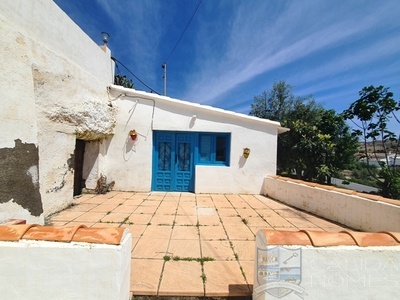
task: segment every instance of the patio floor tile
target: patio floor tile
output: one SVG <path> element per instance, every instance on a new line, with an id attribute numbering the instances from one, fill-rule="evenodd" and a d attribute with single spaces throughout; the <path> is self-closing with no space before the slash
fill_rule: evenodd
<path id="1" fill-rule="evenodd" d="M 134 213 L 129 216 L 129 222 L 130 222 L 134 224 L 145 224 L 143 225 L 149 224 L 153 216 L 152 214 L 138 214 Z"/>
<path id="2" fill-rule="evenodd" d="M 119 204 L 114 204 L 105 203 L 94 206 L 90 211 L 93 212 L 110 212 L 115 209 L 118 205 Z"/>
<path id="3" fill-rule="evenodd" d="M 71 207 L 50 217 L 46 223 L 58 226 L 74 226 L 83 224 L 89 227 L 121 227 L 128 228 L 132 235 L 131 270 L 131 293 L 136 296 L 232 297 L 237 296 L 251 297 L 254 274 L 254 243 L 255 235 L 260 229 L 273 228 L 277 230 L 294 230 L 305 229 L 338 232 L 347 228 L 305 212 L 296 210 L 281 203 L 260 195 L 237 195 L 176 193 L 156 192 L 148 193 L 112 192 L 104 195 L 87 194 L 75 199 Z M 213 259 L 213 261 L 204 261 L 202 266 L 198 260 L 203 258 Z"/>
<path id="4" fill-rule="evenodd" d="M 153 216 L 153 217 L 151 220 L 151 224 L 154 225 L 168 225 L 172 226 L 174 224 L 175 216 L 176 215 L 163 215 L 158 212 L 160 211 L 157 211 L 157 214 Z"/>
<path id="5" fill-rule="evenodd" d="M 224 225 L 227 232 L 228 238 L 231 240 L 254 240 L 254 235 L 250 229 L 246 226 L 226 225 Z"/>
<path id="6" fill-rule="evenodd" d="M 175 225 L 182 226 L 196 226 L 198 221 L 197 216 L 195 215 L 177 215 L 175 218 Z"/>
<path id="7" fill-rule="evenodd" d="M 182 239 L 195 240 L 199 240 L 198 230 L 196 226 L 174 226 L 172 234 L 171 239 Z"/>
<path id="8" fill-rule="evenodd" d="M 97 222 L 103 218 L 106 214 L 107 213 L 98 212 L 94 212 L 88 211 L 90 212 L 87 212 L 74 219 L 73 221 L 78 222 Z"/>
<path id="9" fill-rule="evenodd" d="M 77 218 L 85 213 L 85 212 L 73 210 L 67 210 L 69 209 L 62 211 L 61 212 L 54 215 L 51 218 L 52 221 L 59 221 L 57 222 L 63 221 L 67 221 L 65 222 L 71 221 Z"/>
<path id="10" fill-rule="evenodd" d="M 199 243 L 199 241 L 189 240 L 171 240 L 168 248 L 167 255 L 169 255 L 173 257 L 188 258 L 200 259 L 201 257 Z"/>
<path id="11" fill-rule="evenodd" d="M 235 260 L 234 252 L 233 251 L 228 240 L 201 240 L 201 246 L 202 256 L 205 257 L 209 257 L 214 259 L 217 261 L 231 261 Z"/>
<path id="12" fill-rule="evenodd" d="M 158 293 L 158 296 L 196 296 L 200 297 L 204 295 L 204 288 L 202 276 L 202 271 L 200 262 L 174 261 L 167 261 L 164 266 L 163 274 L 160 286 Z"/>
<path id="13" fill-rule="evenodd" d="M 254 240 L 249 241 L 245 241 L 233 240 L 232 242 L 234 250 L 234 251 L 237 255 L 240 261 L 254 261 L 255 254 L 254 241 Z"/>
<path id="14" fill-rule="evenodd" d="M 133 259 L 131 261 L 131 290 L 134 295 L 148 295 L 153 296 L 157 295 L 157 291 L 164 262 L 164 260 L 134 259 Z"/>
<path id="15" fill-rule="evenodd" d="M 104 223 L 110 222 L 115 223 L 121 223 L 127 220 L 131 214 L 129 213 L 115 212 L 113 211 L 109 213 L 105 213 L 103 218 L 101 218 L 101 222 Z"/>
<path id="16" fill-rule="evenodd" d="M 172 230 L 172 226 L 152 225 L 148 225 L 144 232 L 142 236 L 142 238 L 146 239 L 169 239 L 171 235 Z"/>
<path id="17" fill-rule="evenodd" d="M 249 296 L 250 293 L 248 285 L 243 276 L 239 265 L 237 261 L 213 261 L 209 262 L 204 262 L 204 272 L 206 277 L 205 290 L 205 296 L 210 297 L 222 297 L 227 296 L 231 297 L 236 296 Z"/>
<path id="18" fill-rule="evenodd" d="M 200 236 L 201 240 L 226 240 L 227 238 L 227 236 L 224 228 L 220 225 L 218 226 L 200 226 L 199 228 Z"/>
<path id="19" fill-rule="evenodd" d="M 157 239 L 153 238 L 148 238 L 146 239 L 140 238 L 136 244 L 132 252 L 132 258 L 138 258 L 145 259 L 143 258 L 157 259 L 161 259 L 166 255 L 169 243 L 169 239 Z"/>
<path id="20" fill-rule="evenodd" d="M 148 225 L 128 225 L 124 224 L 120 226 L 124 228 L 128 228 L 133 238 L 137 238 L 141 237 L 145 230 Z"/>

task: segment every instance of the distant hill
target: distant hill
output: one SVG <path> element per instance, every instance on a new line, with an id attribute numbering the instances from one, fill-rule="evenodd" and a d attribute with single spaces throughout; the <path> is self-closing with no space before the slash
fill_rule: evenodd
<path id="1" fill-rule="evenodd" d="M 373 142 L 367 142 L 367 152 L 371 154 L 375 153 L 379 156 L 382 156 L 378 154 L 382 153 L 383 154 L 385 152 L 382 144 L 380 141 L 376 141 L 375 144 L 375 149 Z M 387 142 L 386 145 L 387 151 L 394 153 L 392 154 L 396 153 L 396 149 L 397 143 L 395 142 Z M 359 144 L 359 152 L 357 156 L 364 154 L 364 144 L 365 143 L 361 142 Z"/>

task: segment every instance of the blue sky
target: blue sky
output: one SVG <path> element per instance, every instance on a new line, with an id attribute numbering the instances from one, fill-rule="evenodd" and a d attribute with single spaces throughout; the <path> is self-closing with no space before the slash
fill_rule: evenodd
<path id="1" fill-rule="evenodd" d="M 255 96 L 272 87 L 274 81 L 284 80 L 293 86 L 294 94 L 300 96 L 312 94 L 317 101 L 323 103 L 325 108 L 341 112 L 358 98 L 358 92 L 366 85 L 383 85 L 390 88 L 396 100 L 400 100 L 400 6 L 398 0 L 372 1 L 353 0 L 349 1 L 317 0 L 288 1 L 280 0 L 203 0 L 176 49 L 172 51 L 200 0 L 87 0 L 83 1 L 54 0 L 96 43 L 101 44 L 101 31 L 110 33 L 109 47 L 113 56 L 119 60 L 152 89 L 163 95 L 164 89 L 162 63 L 167 62 L 167 95 L 174 98 L 205 104 L 247 114 Z M 138 81 L 133 78 L 136 89 L 150 91 Z M 123 67 L 119 66 L 122 73 L 129 75 Z"/>

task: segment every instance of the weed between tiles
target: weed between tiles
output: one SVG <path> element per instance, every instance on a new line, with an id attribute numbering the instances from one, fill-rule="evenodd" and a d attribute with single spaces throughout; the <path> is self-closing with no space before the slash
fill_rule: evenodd
<path id="1" fill-rule="evenodd" d="M 211 257 L 193 258 L 195 257 L 187 257 L 171 256 L 167 255 L 163 257 L 164 261 L 170 261 L 171 259 L 174 261 L 194 261 L 198 262 L 202 265 L 205 263 L 203 262 L 211 261 L 215 261 L 215 259 Z"/>

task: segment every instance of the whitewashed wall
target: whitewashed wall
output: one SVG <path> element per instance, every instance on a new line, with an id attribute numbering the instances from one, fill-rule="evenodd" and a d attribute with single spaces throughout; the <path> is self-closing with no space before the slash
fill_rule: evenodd
<path id="1" fill-rule="evenodd" d="M 231 133 L 231 160 L 230 166 L 197 166 L 195 172 L 195 193 L 260 193 L 265 174 L 275 174 L 276 170 L 277 132 L 280 127 L 278 123 L 259 119 L 214 108 L 177 100 L 166 97 L 135 91 L 113 86 L 110 91 L 115 98 L 124 93 L 128 96 L 121 96 L 112 103 L 118 108 L 115 134 L 107 147 L 107 157 L 105 171 L 109 179 L 116 181 L 115 188 L 121 190 L 150 191 L 151 185 L 153 130 L 161 130 L 195 132 L 224 132 Z M 137 130 L 138 136 L 136 141 L 130 141 L 129 131 L 133 129 Z M 242 157 L 243 151 L 246 147 L 251 149 L 251 154 L 247 160 Z"/>
<path id="2" fill-rule="evenodd" d="M 369 232 L 389 231 L 400 232 L 400 206 L 387 203 L 380 201 L 375 201 L 355 195 L 351 195 L 332 190 L 328 190 L 317 187 L 311 187 L 307 185 L 296 182 L 281 180 L 273 177 L 267 176 L 264 181 L 264 188 L 262 194 L 292 206 L 357 230 Z"/>
<path id="3" fill-rule="evenodd" d="M 0 161 L 3 172 L 0 176 L 0 190 L 8 189 L 6 193 L 0 195 L 0 223 L 8 218 L 22 218 L 35 223 L 43 223 L 44 217 L 67 206 L 72 202 L 73 190 L 73 157 L 77 135 L 84 140 L 95 140 L 111 134 L 114 123 L 114 109 L 108 106 L 107 85 L 113 82 L 113 64 L 110 58 L 110 51 L 103 52 L 54 2 L 46 0 L 25 1 L 21 0 L 0 0 L 0 60 L 2 67 L 0 72 L 1 94 L 0 126 L 2 130 L 0 137 L 0 152 L 9 154 L 7 160 Z M 20 157 L 24 157 L 24 151 L 31 157 L 29 161 L 20 163 Z M 31 184 L 25 177 L 26 172 L 31 178 Z M 32 190 L 29 194 L 23 190 Z M 20 168 L 16 173 L 14 168 Z M 6 171 L 11 168 L 12 172 Z"/>

